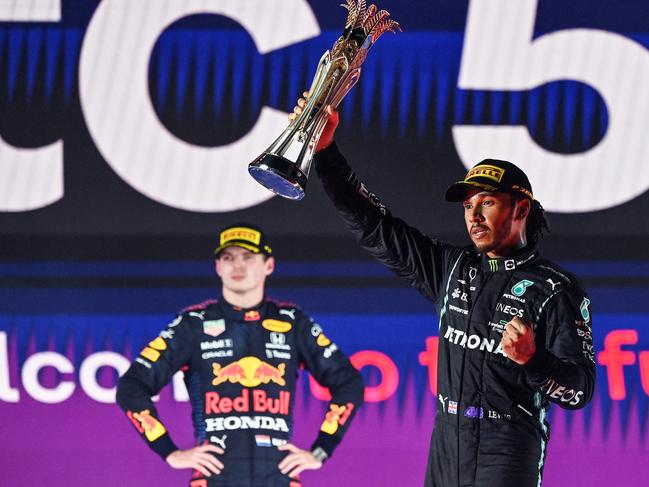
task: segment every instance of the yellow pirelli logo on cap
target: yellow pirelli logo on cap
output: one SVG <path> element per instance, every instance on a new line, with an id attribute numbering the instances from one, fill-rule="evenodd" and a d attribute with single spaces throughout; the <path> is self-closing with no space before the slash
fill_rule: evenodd
<path id="1" fill-rule="evenodd" d="M 475 177 L 484 177 L 500 182 L 504 174 L 504 169 L 495 166 L 489 165 L 481 165 L 470 170 L 467 174 L 464 181 L 467 181 Z"/>
<path id="2" fill-rule="evenodd" d="M 261 238 L 261 233 L 256 230 L 244 227 L 236 227 L 227 230 L 221 233 L 220 238 L 220 246 L 230 241 L 235 240 L 242 240 L 251 242 L 257 245 L 259 245 Z"/>

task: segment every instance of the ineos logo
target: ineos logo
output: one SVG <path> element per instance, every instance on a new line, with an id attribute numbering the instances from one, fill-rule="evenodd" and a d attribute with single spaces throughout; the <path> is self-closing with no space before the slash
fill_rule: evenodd
<path id="1" fill-rule="evenodd" d="M 522 308 L 518 308 L 510 305 L 506 305 L 499 302 L 496 306 L 496 311 L 499 311 L 509 315 L 514 316 L 523 317 L 524 313 L 524 311 Z"/>

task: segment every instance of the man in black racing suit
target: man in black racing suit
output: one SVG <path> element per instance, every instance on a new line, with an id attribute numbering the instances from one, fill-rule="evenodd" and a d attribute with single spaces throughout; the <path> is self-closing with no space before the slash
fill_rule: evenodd
<path id="1" fill-rule="evenodd" d="M 342 439 L 363 399 L 364 386 L 360 374 L 331 340 L 323 333 L 322 328 L 293 304 L 280 303 L 264 298 L 265 278 L 273 272 L 274 264 L 270 246 L 259 228 L 245 223 L 226 228 L 221 232 L 215 267 L 222 281 L 222 299 L 209 301 L 186 309 L 146 346 L 119 382 L 116 401 L 151 448 L 174 468 L 194 468 L 191 487 L 223 486 L 234 487 L 250 487 L 299 486 L 298 474 L 303 470 L 320 468 Z M 302 450 L 290 443 L 295 388 L 299 368 L 303 365 L 323 385 L 330 389 L 332 398 L 320 431 L 310 450 Z M 178 370 L 182 370 L 190 399 L 197 446 L 181 451 L 173 442 L 151 400 Z"/>
<path id="2" fill-rule="evenodd" d="M 394 216 L 365 186 L 349 167 L 332 139 L 339 115 L 328 106 L 329 120 L 317 147 L 315 166 L 330 199 L 362 246 L 436 305 L 439 316 L 438 400 L 425 486 L 503 486 L 520 487 L 540 485 L 549 437 L 549 426 L 546 417 L 551 401 L 566 409 L 583 408 L 590 400 L 594 391 L 595 370 L 591 330 L 590 301 L 575 277 L 540 256 L 535 243 L 548 227 L 540 204 L 534 200 L 529 180 L 519 168 L 509 162 L 488 159 L 473 167 L 462 180 L 449 187 L 446 200 L 463 202 L 467 229 L 474 245 L 461 248 L 434 240 Z M 301 98 L 296 114 L 305 102 Z"/>

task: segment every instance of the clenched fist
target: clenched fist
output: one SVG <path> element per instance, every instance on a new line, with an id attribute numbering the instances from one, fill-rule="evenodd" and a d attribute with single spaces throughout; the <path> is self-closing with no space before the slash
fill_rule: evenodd
<path id="1" fill-rule="evenodd" d="M 513 361 L 520 365 L 526 364 L 532 357 L 536 350 L 535 338 L 533 329 L 531 325 L 518 317 L 514 317 L 505 327 L 502 336 L 502 341 L 501 343 L 503 352 Z"/>

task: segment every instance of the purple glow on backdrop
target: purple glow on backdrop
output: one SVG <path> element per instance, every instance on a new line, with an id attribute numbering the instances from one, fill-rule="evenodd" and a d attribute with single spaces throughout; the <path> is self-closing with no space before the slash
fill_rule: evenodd
<path id="1" fill-rule="evenodd" d="M 0 389 L 7 395 L 10 387 L 17 388 L 19 403 L 0 400 L 2 431 L 0 438 L 0 469 L 3 486 L 22 485 L 120 487 L 149 483 L 166 487 L 188 484 L 189 472 L 173 471 L 148 448 L 116 405 L 97 402 L 81 380 L 83 364 L 94 354 L 112 350 L 125 361 L 157 332 L 161 318 L 138 316 L 82 317 L 50 315 L 46 318 L 22 317 L 0 323 L 7 342 L 6 356 L 0 349 L 0 370 L 7 365 L 5 379 L 0 372 Z M 395 364 L 399 380 L 397 393 L 382 403 L 366 403 L 341 446 L 322 471 L 306 473 L 303 477 L 305 487 L 339 486 L 421 486 L 436 402 L 428 386 L 428 370 L 417 361 L 418 353 L 424 350 L 431 317 L 402 315 L 342 316 L 328 315 L 324 322 L 353 349 L 383 350 Z M 647 349 L 644 315 L 603 315 L 597 315 L 598 330 L 596 349 L 601 352 L 605 336 L 621 327 L 638 330 L 640 343 L 625 347 L 637 361 L 623 370 L 627 395 L 624 401 L 611 400 L 606 367 L 598 366 L 598 387 L 592 403 L 582 411 L 565 411 L 553 405 L 551 417 L 552 430 L 543 486 L 644 486 L 649 472 L 649 428 L 646 378 L 638 364 L 640 355 Z M 56 404 L 46 404 L 25 389 L 25 360 L 43 351 L 52 351 L 73 364 L 74 372 L 60 374 L 47 366 L 39 375 L 42 385 L 50 387 L 65 381 L 75 385 L 74 395 Z M 309 447 L 324 417 L 324 403 L 314 398 L 300 379 L 296 393 L 294 442 L 301 447 Z M 171 387 L 164 388 L 158 405 L 161 417 L 180 447 L 193 445 L 189 404 L 173 400 Z M 117 374 L 110 368 L 100 368 L 95 376 L 100 387 L 111 387 Z M 375 373 L 367 377 L 368 387 L 377 386 Z M 372 334 L 362 333 L 371 324 Z M 123 325 L 137 322 L 138 327 Z"/>
<path id="2" fill-rule="evenodd" d="M 96 487 L 133 486 L 148 482 L 161 486 L 186 485 L 189 473 L 169 469 L 142 441 L 116 405 L 94 402 L 80 391 L 63 403 L 51 406 L 31 400 L 22 391 L 20 404 L 2 403 L 3 433 L 0 438 L 2 458 L 3 485 L 47 485 L 53 487 L 92 485 Z M 335 455 L 322 471 L 304 474 L 303 479 L 306 487 L 330 487 L 333 478 L 340 486 L 418 486 L 422 484 L 435 405 L 432 395 L 427 393 L 418 413 L 413 388 L 409 387 L 402 408 L 395 397 L 381 404 L 367 404 Z M 648 422 L 642 435 L 638 410 L 632 406 L 624 437 L 619 403 L 613 403 L 609 424 L 603 422 L 601 397 L 595 397 L 587 430 L 583 411 L 567 412 L 554 408 L 552 437 L 544 482 L 544 486 L 646 486 L 642 469 L 649 457 Z M 162 394 L 158 405 L 160 412 L 175 440 L 182 446 L 192 446 L 189 404 L 173 401 L 168 387 Z M 295 444 L 309 446 L 322 420 L 323 404 L 311 397 L 307 408 L 303 402 L 304 392 L 299 386 L 297 396 Z"/>

